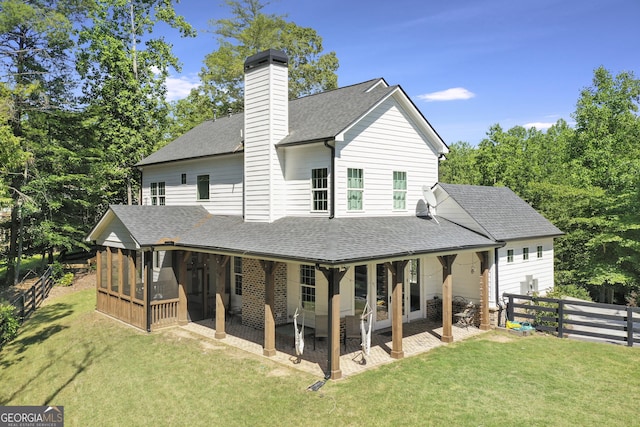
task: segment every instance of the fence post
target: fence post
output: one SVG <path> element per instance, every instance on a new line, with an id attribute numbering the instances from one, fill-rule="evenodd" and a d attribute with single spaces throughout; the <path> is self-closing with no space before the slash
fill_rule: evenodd
<path id="1" fill-rule="evenodd" d="M 512 295 L 508 295 L 507 314 L 507 320 L 515 321 L 514 320 L 514 312 L 513 301 L 513 297 Z M 505 325 L 506 327 L 506 323 L 505 321 Z"/>
<path id="2" fill-rule="evenodd" d="M 558 338 L 563 338 L 563 334 L 564 322 L 563 323 L 564 315 L 564 301 L 559 299 L 558 303 L 558 307 L 556 311 L 556 315 L 558 320 L 557 325 Z"/>
<path id="3" fill-rule="evenodd" d="M 634 330 L 633 315 L 633 311 L 631 307 L 627 307 L 627 345 L 631 347 L 633 346 L 634 342 Z"/>

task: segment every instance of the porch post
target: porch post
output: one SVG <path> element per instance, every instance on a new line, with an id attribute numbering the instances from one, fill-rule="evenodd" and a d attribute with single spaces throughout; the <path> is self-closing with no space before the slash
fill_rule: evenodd
<path id="1" fill-rule="evenodd" d="M 101 258 L 102 251 L 97 249 L 96 254 L 96 269 L 97 273 L 96 278 L 96 290 L 100 289 L 101 286 L 103 286 L 102 281 L 102 268 L 105 268 L 102 264 L 102 256 Z"/>
<path id="2" fill-rule="evenodd" d="M 179 269 L 178 296 L 179 300 L 178 305 L 178 325 L 184 325 L 188 323 L 188 303 L 186 295 L 187 279 L 187 263 L 191 256 L 191 252 L 185 250 L 181 256 L 176 257 L 180 260 Z"/>
<path id="3" fill-rule="evenodd" d="M 261 260 L 260 262 L 265 273 L 265 315 L 264 344 L 263 355 L 270 357 L 276 355 L 275 342 L 275 318 L 274 314 L 275 294 L 275 283 L 274 274 L 277 263 L 273 261 L 267 261 Z"/>
<path id="4" fill-rule="evenodd" d="M 215 255 L 216 269 L 216 307 L 215 311 L 216 315 L 215 324 L 215 338 L 222 339 L 226 337 L 225 324 L 226 314 L 225 312 L 224 297 L 226 278 L 226 266 L 230 259 L 230 256 L 220 255 Z"/>
<path id="5" fill-rule="evenodd" d="M 443 301 L 442 313 L 443 331 L 441 341 L 448 343 L 453 342 L 452 329 L 452 269 L 453 263 L 457 255 L 453 255 L 439 256 L 438 259 L 442 265 L 443 273 L 443 289 L 442 287 Z"/>
<path id="6" fill-rule="evenodd" d="M 385 263 L 385 265 L 392 275 L 392 290 L 391 299 L 392 304 L 391 308 L 392 312 L 392 347 L 390 355 L 395 359 L 400 359 L 404 357 L 404 352 L 402 346 L 403 333 L 402 310 L 402 300 L 405 274 L 404 273 L 408 260 L 402 261 L 394 261 L 393 264 L 389 263 Z"/>
<path id="7" fill-rule="evenodd" d="M 328 333 L 328 371 L 327 375 L 330 379 L 335 380 L 342 378 L 342 373 L 340 365 L 340 282 L 348 270 L 348 269 L 341 271 L 337 268 L 316 267 L 323 273 L 328 283 L 328 312 L 329 316 Z"/>
<path id="8" fill-rule="evenodd" d="M 152 316 L 150 304 L 151 300 L 151 288 L 153 281 L 153 247 L 150 251 L 144 251 L 144 258 L 144 301 L 146 324 L 146 328 L 147 332 L 151 332 Z"/>
<path id="9" fill-rule="evenodd" d="M 488 285 L 489 277 L 489 254 L 488 250 L 483 252 L 476 252 L 476 254 L 480 260 L 481 268 L 480 292 L 481 298 L 480 325 L 480 330 L 487 330 L 491 329 L 489 315 L 489 283 Z"/>

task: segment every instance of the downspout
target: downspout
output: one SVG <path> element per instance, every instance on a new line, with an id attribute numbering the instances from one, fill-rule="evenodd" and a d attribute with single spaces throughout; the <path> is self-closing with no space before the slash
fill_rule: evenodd
<path id="1" fill-rule="evenodd" d="M 496 304 L 499 308 L 497 326 L 500 326 L 500 321 L 504 307 L 502 305 L 499 293 L 499 276 L 498 272 L 499 256 L 498 252 L 499 248 L 494 248 L 494 254 L 495 276 L 495 284 Z"/>
<path id="2" fill-rule="evenodd" d="M 331 150 L 331 168 L 330 191 L 331 191 L 330 206 L 329 219 L 333 219 L 335 215 L 335 145 L 333 146 L 329 145 L 328 140 L 324 140 L 324 145 Z"/>

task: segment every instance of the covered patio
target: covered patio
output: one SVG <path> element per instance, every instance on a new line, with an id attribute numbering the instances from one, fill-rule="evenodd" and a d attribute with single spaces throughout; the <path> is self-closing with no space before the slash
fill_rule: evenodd
<path id="1" fill-rule="evenodd" d="M 363 357 L 360 339 L 349 339 L 346 343 L 346 349 L 341 340 L 339 364 L 342 372 L 342 378 L 357 374 L 365 371 L 398 360 L 391 356 L 392 346 L 392 337 L 391 328 L 372 332 L 370 355 Z M 314 350 L 313 334 L 306 337 L 303 355 L 297 357 L 293 342 L 293 338 L 287 335 L 276 335 L 276 354 L 268 358 L 281 364 L 324 378 L 330 376 L 330 369 L 328 365 L 329 351 L 328 340 L 317 339 Z M 264 331 L 243 325 L 239 322 L 227 321 L 225 325 L 226 338 L 220 340 L 216 338 L 215 320 L 207 319 L 202 321 L 189 323 L 180 327 L 178 331 L 188 331 L 200 337 L 237 348 L 259 356 L 264 356 Z M 404 325 L 402 343 L 405 357 L 417 355 L 446 344 L 441 338 L 443 331 L 442 322 L 420 319 Z M 454 325 L 452 329 L 453 341 L 456 342 L 480 334 L 482 330 L 474 326 L 464 327 Z"/>

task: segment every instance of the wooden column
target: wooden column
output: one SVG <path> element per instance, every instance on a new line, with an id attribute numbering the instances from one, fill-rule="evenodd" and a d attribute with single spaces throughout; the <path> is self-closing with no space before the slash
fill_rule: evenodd
<path id="1" fill-rule="evenodd" d="M 184 251 L 182 255 L 177 257 L 179 261 L 178 272 L 179 270 L 178 295 L 179 300 L 178 305 L 178 325 L 184 325 L 188 323 L 188 302 L 186 294 L 187 280 L 188 280 L 187 273 L 187 266 L 192 254 L 188 251 Z"/>
<path id="2" fill-rule="evenodd" d="M 275 342 L 275 318 L 274 314 L 275 296 L 275 281 L 274 274 L 277 263 L 273 261 L 267 261 L 261 260 L 260 262 L 265 273 L 265 317 L 264 344 L 263 355 L 270 357 L 276 355 Z"/>
<path id="3" fill-rule="evenodd" d="M 151 332 L 151 311 L 150 307 L 151 295 L 151 288 L 153 281 L 153 249 L 150 251 L 145 251 L 144 254 L 144 314 L 146 321 L 146 328 L 147 332 Z"/>
<path id="4" fill-rule="evenodd" d="M 220 255 L 215 255 L 214 259 L 216 264 L 216 307 L 215 311 L 216 315 L 215 324 L 215 338 L 220 339 L 224 339 L 226 336 L 225 326 L 226 312 L 225 313 L 226 308 L 224 304 L 224 298 L 226 278 L 226 266 L 230 260 L 230 256 Z"/>
<path id="5" fill-rule="evenodd" d="M 449 343 L 453 341 L 452 330 L 452 282 L 452 268 L 456 255 L 447 255 L 438 257 L 443 269 L 443 289 L 442 287 L 443 301 L 442 313 L 443 331 L 441 341 L 444 342 Z"/>
<path id="6" fill-rule="evenodd" d="M 318 267 L 328 281 L 328 312 L 329 316 L 328 333 L 328 346 L 329 350 L 328 359 L 328 371 L 325 377 L 334 380 L 342 378 L 342 373 L 340 363 L 340 282 L 348 270 L 346 269 L 341 271 L 337 268 Z"/>
<path id="7" fill-rule="evenodd" d="M 392 347 L 390 355 L 395 359 L 400 359 L 404 357 L 404 352 L 402 346 L 403 333 L 402 306 L 403 292 L 405 277 L 405 270 L 408 260 L 402 261 L 394 261 L 393 264 L 387 262 L 385 265 L 391 273 L 392 277 L 391 309 L 392 315 Z"/>
<path id="8" fill-rule="evenodd" d="M 481 268 L 480 293 L 481 299 L 480 322 L 480 330 L 487 330 L 491 329 L 489 314 L 489 254 L 488 250 L 483 252 L 476 252 L 476 254 L 480 260 Z"/>

